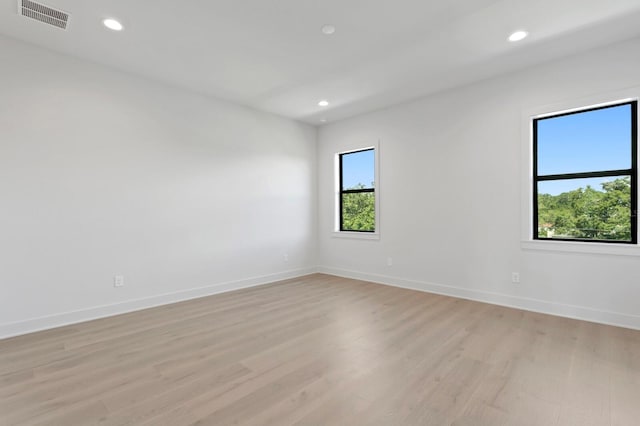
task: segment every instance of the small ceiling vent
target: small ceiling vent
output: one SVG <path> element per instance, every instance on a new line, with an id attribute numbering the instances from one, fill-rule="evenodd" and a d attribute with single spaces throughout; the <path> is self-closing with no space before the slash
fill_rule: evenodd
<path id="1" fill-rule="evenodd" d="M 70 15 L 67 13 L 33 1 L 27 0 L 18 0 L 18 4 L 19 14 L 56 27 L 66 31 Z"/>

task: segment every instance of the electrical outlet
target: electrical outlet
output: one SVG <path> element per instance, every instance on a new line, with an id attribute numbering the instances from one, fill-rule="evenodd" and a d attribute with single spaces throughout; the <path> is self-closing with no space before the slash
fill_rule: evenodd
<path id="1" fill-rule="evenodd" d="M 283 260 L 286 262 L 290 261 L 289 260 L 289 258 L 288 254 L 285 253 L 283 256 Z"/>
<path id="2" fill-rule="evenodd" d="M 114 275 L 114 287 L 123 287 L 124 285 L 124 276 L 120 275 L 116 275 L 115 277 Z"/>
<path id="3" fill-rule="evenodd" d="M 390 257 L 388 257 L 387 260 L 387 266 L 392 266 L 393 264 L 393 259 Z"/>
<path id="4" fill-rule="evenodd" d="M 512 283 L 520 283 L 520 274 L 517 272 L 512 272 Z"/>

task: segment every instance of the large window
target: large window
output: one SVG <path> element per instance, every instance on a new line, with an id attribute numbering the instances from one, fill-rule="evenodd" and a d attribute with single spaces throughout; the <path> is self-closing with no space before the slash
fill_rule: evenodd
<path id="1" fill-rule="evenodd" d="M 637 100 L 617 104 L 540 117 L 533 120 L 533 198 L 533 239 L 630 243 L 637 244 Z"/>
<path id="2" fill-rule="evenodd" d="M 375 149 L 371 148 L 362 150 L 338 154 L 339 160 L 339 231 L 367 232 L 372 233 L 376 231 L 375 190 Z"/>

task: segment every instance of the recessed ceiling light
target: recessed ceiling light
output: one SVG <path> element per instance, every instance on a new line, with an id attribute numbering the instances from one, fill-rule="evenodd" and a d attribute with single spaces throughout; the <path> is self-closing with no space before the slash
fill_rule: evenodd
<path id="1" fill-rule="evenodd" d="M 327 119 L 325 118 L 323 118 L 321 119 L 320 120 L 321 123 L 326 123 L 327 121 Z"/>
<path id="2" fill-rule="evenodd" d="M 528 32 L 521 30 L 517 31 L 516 31 L 509 36 L 508 40 L 512 42 L 516 42 L 522 40 L 528 36 Z"/>
<path id="3" fill-rule="evenodd" d="M 335 33 L 336 29 L 334 26 L 330 25 L 324 25 L 321 30 L 322 30 L 322 33 L 326 35 L 331 35 Z"/>
<path id="4" fill-rule="evenodd" d="M 120 31 L 123 29 L 123 25 L 118 21 L 114 19 L 110 18 L 106 19 L 104 19 L 103 22 L 104 26 L 108 28 L 109 29 L 116 31 Z"/>
<path id="5" fill-rule="evenodd" d="M 329 105 L 329 102 L 326 100 L 322 100 L 318 102 L 318 106 L 325 107 Z"/>

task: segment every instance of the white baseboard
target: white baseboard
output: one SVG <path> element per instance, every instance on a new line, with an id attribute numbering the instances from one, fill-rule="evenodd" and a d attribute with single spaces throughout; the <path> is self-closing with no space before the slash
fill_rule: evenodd
<path id="1" fill-rule="evenodd" d="M 496 293 L 463 288 L 433 283 L 410 280 L 375 274 L 366 273 L 329 267 L 319 266 L 317 272 L 341 277 L 357 279 L 381 284 L 431 293 L 449 296 L 541 313 L 615 326 L 638 330 L 640 330 L 640 316 L 611 312 L 584 307 Z"/>
<path id="2" fill-rule="evenodd" d="M 85 309 L 30 319 L 12 323 L 0 324 L 0 339 L 7 338 L 30 333 L 59 327 L 149 308 L 208 296 L 240 289 L 262 285 L 277 281 L 299 277 L 317 272 L 315 268 L 305 268 L 229 282 L 219 283 L 213 285 L 138 299 L 125 301 L 120 303 L 93 307 Z"/>
<path id="3" fill-rule="evenodd" d="M 640 330 L 640 316 L 610 312 L 589 308 L 503 294 L 476 290 L 374 274 L 322 266 L 317 268 L 307 268 L 222 283 L 144 298 L 126 301 L 120 303 L 100 306 L 0 325 L 0 339 L 6 338 L 116 315 L 149 308 L 217 294 L 303 276 L 318 272 L 341 277 L 363 280 L 386 285 L 449 296 L 541 313 Z"/>

